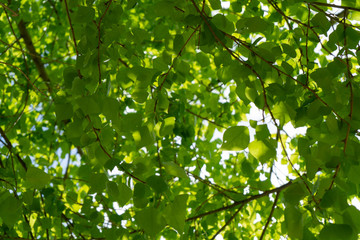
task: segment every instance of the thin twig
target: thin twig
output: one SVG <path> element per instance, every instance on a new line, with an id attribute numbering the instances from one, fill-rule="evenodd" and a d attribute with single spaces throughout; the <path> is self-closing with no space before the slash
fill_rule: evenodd
<path id="1" fill-rule="evenodd" d="M 219 229 L 211 239 L 212 239 L 212 240 L 216 238 L 216 236 L 220 233 L 226 228 L 236 216 L 238 214 L 245 204 L 242 204 L 237 210 L 228 220 L 223 226 L 223 227 Z"/>
<path id="2" fill-rule="evenodd" d="M 8 149 L 10 153 L 14 153 L 12 151 L 13 147 L 10 141 L 1 127 L 0 128 L 0 134 L 5 141 L 6 145 L 5 145 Z M 27 167 L 26 164 L 19 155 L 17 152 L 15 155 L 22 166 L 25 170 L 26 171 L 27 171 Z"/>
<path id="3" fill-rule="evenodd" d="M 335 8 L 346 9 L 360 12 L 360 9 L 359 8 L 344 6 L 332 4 L 319 2 L 310 2 L 311 5 L 317 5 L 322 6 Z"/>
<path id="4" fill-rule="evenodd" d="M 72 34 L 72 36 L 74 44 L 76 54 L 77 58 L 79 57 L 79 53 L 77 47 L 76 39 L 75 34 L 72 23 L 68 7 L 67 0 L 64 0 L 65 4 L 66 12 L 68 19 L 70 27 Z"/>
<path id="5" fill-rule="evenodd" d="M 48 98 L 50 97 L 47 95 L 34 85 L 26 74 L 18 67 L 13 65 L 6 62 L 0 61 L 0 64 L 2 64 L 12 67 L 16 69 L 25 77 L 32 87 L 38 91 L 43 95 Z"/>
<path id="6" fill-rule="evenodd" d="M 107 151 L 101 142 L 101 141 L 96 129 L 93 126 L 92 129 L 94 133 L 96 136 L 96 140 L 99 144 L 99 145 L 103 152 L 107 155 L 110 160 L 112 157 Z M 140 182 L 146 184 L 146 182 L 142 180 L 135 176 L 127 170 L 122 166 L 120 165 L 121 170 L 123 171 L 132 178 L 135 179 Z M 89 116 L 87 116 L 88 121 L 91 123 L 91 120 Z"/>
<path id="7" fill-rule="evenodd" d="M 265 225 L 259 240 L 262 240 L 265 234 L 267 228 L 270 222 L 274 211 L 276 207 L 279 196 L 279 192 L 277 192 L 276 195 L 274 202 L 272 206 L 271 211 L 268 218 L 267 217 L 267 221 Z"/>
<path id="8" fill-rule="evenodd" d="M 185 109 L 186 111 L 195 116 L 204 120 L 205 120 L 214 125 L 221 128 L 225 128 L 225 127 L 219 124 L 218 124 L 215 122 L 205 117 L 200 116 L 200 115 L 195 113 L 188 109 Z"/>
<path id="9" fill-rule="evenodd" d="M 309 30 L 309 27 L 307 27 L 306 30 L 306 44 L 305 48 L 306 54 L 306 64 L 307 62 L 306 69 L 306 85 L 308 85 L 309 81 L 309 64 L 308 47 Z M 311 13 L 309 5 L 307 5 L 308 7 L 308 26 L 310 26 L 310 15 Z"/>
<path id="10" fill-rule="evenodd" d="M 13 10 L 3 3 L 0 3 L 0 5 L 4 8 L 5 8 L 11 12 L 12 12 L 12 16 L 14 17 L 18 17 L 20 15 L 18 13 Z"/>

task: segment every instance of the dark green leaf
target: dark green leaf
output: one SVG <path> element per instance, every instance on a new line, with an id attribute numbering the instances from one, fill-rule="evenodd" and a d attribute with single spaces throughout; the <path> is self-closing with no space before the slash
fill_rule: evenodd
<path id="1" fill-rule="evenodd" d="M 155 192 L 159 194 L 165 192 L 167 189 L 168 191 L 168 186 L 161 176 L 159 176 L 153 175 L 155 176 L 150 176 L 146 181 L 149 185 Z"/>
<path id="2" fill-rule="evenodd" d="M 186 211 L 188 195 L 179 195 L 175 197 L 174 201 L 167 206 L 164 211 L 164 216 L 166 220 L 166 221 L 171 227 L 175 228 L 178 232 L 182 234 L 184 230 L 186 215 Z"/>
<path id="3" fill-rule="evenodd" d="M 352 239 L 353 230 L 352 229 L 349 225 L 345 224 L 328 224 L 324 226 L 324 227 L 321 231 L 319 236 L 319 240 L 343 240 Z"/>
<path id="4" fill-rule="evenodd" d="M 51 179 L 50 175 L 49 175 L 39 168 L 31 167 L 27 170 L 26 174 L 26 178 L 28 182 L 32 187 L 37 188 L 42 188 L 49 183 Z"/>
<path id="5" fill-rule="evenodd" d="M 158 209 L 153 208 L 151 207 L 152 208 L 147 208 L 140 211 L 135 214 L 135 219 L 136 221 L 143 230 L 153 238 L 165 227 L 165 221 Z"/>

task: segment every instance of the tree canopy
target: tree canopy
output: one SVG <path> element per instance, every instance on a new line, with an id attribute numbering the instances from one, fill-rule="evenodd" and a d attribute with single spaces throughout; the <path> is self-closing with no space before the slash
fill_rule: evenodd
<path id="1" fill-rule="evenodd" d="M 233 0 L 229 1 L 213 0 L 47 0 L 0 0 L 0 29 L 0 239 L 257 239 L 358 239 L 360 228 L 360 211 L 350 202 L 359 196 L 360 185 L 360 79 L 358 75 L 360 58 L 360 2 L 351 0 Z M 303 131 L 287 132 L 289 126 Z M 260 115 L 248 114 L 256 109 Z"/>

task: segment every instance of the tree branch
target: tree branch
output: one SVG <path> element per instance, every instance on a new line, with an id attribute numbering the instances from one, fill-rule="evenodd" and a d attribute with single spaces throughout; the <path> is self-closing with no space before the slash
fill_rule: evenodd
<path id="1" fill-rule="evenodd" d="M 4 145 L 8 148 L 9 152 L 14 154 L 12 151 L 13 147 L 10 141 L 1 127 L 0 128 L 0 134 L 5 141 L 6 145 Z M 19 162 L 25 170 L 26 171 L 27 171 L 27 167 L 26 164 L 19 155 L 20 154 L 16 153 L 15 154 L 16 157 Z"/>
<path id="2" fill-rule="evenodd" d="M 232 208 L 242 204 L 246 204 L 252 201 L 269 195 L 269 194 L 279 192 L 288 187 L 293 183 L 291 181 L 277 188 L 271 190 L 265 191 L 263 193 L 256 195 L 254 195 L 246 199 L 240 201 L 236 201 L 232 204 L 224 206 L 220 208 L 203 213 L 186 219 L 186 221 L 190 221 L 212 214 Z"/>
<path id="3" fill-rule="evenodd" d="M 204 120 L 208 121 L 208 122 L 213 124 L 221 128 L 225 128 L 224 126 L 220 125 L 213 121 L 205 117 L 203 117 L 195 113 L 188 109 L 185 109 L 186 111 L 195 116 Z"/>
<path id="4" fill-rule="evenodd" d="M 50 79 L 46 71 L 43 63 L 42 63 L 40 55 L 37 53 L 34 46 L 30 35 L 27 30 L 25 22 L 22 19 L 18 24 L 18 28 L 20 32 L 20 34 L 24 41 L 27 49 L 32 59 L 33 60 L 38 71 L 40 76 L 43 80 L 47 86 L 49 92 L 51 93 L 52 91 Z"/>
<path id="5" fill-rule="evenodd" d="M 329 7 L 343 9 L 347 10 L 346 9 L 355 11 L 360 12 L 360 9 L 358 8 L 351 7 L 338 5 L 326 3 L 318 2 L 310 2 L 311 5 L 315 5 Z"/>

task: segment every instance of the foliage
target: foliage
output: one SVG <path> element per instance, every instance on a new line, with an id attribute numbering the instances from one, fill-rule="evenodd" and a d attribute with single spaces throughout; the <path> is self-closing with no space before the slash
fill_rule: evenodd
<path id="1" fill-rule="evenodd" d="M 342 0 L 340 5 L 332 0 L 234 0 L 230 1 L 210 0 L 141 0 L 65 0 L 59 1 L 1 0 L 0 25 L 0 153 L 0 239 L 161 239 L 213 239 L 221 235 L 226 239 L 279 239 L 284 236 L 293 239 L 357 239 L 360 231 L 360 212 L 350 201 L 359 196 L 360 144 L 358 137 L 360 122 L 360 87 L 358 73 L 360 56 L 359 1 Z M 290 125 L 307 130 L 296 134 L 287 133 L 286 129 Z M 260 118 L 249 115 L 251 108 L 263 112 Z M 287 168 L 285 182 L 276 179 Z"/>

